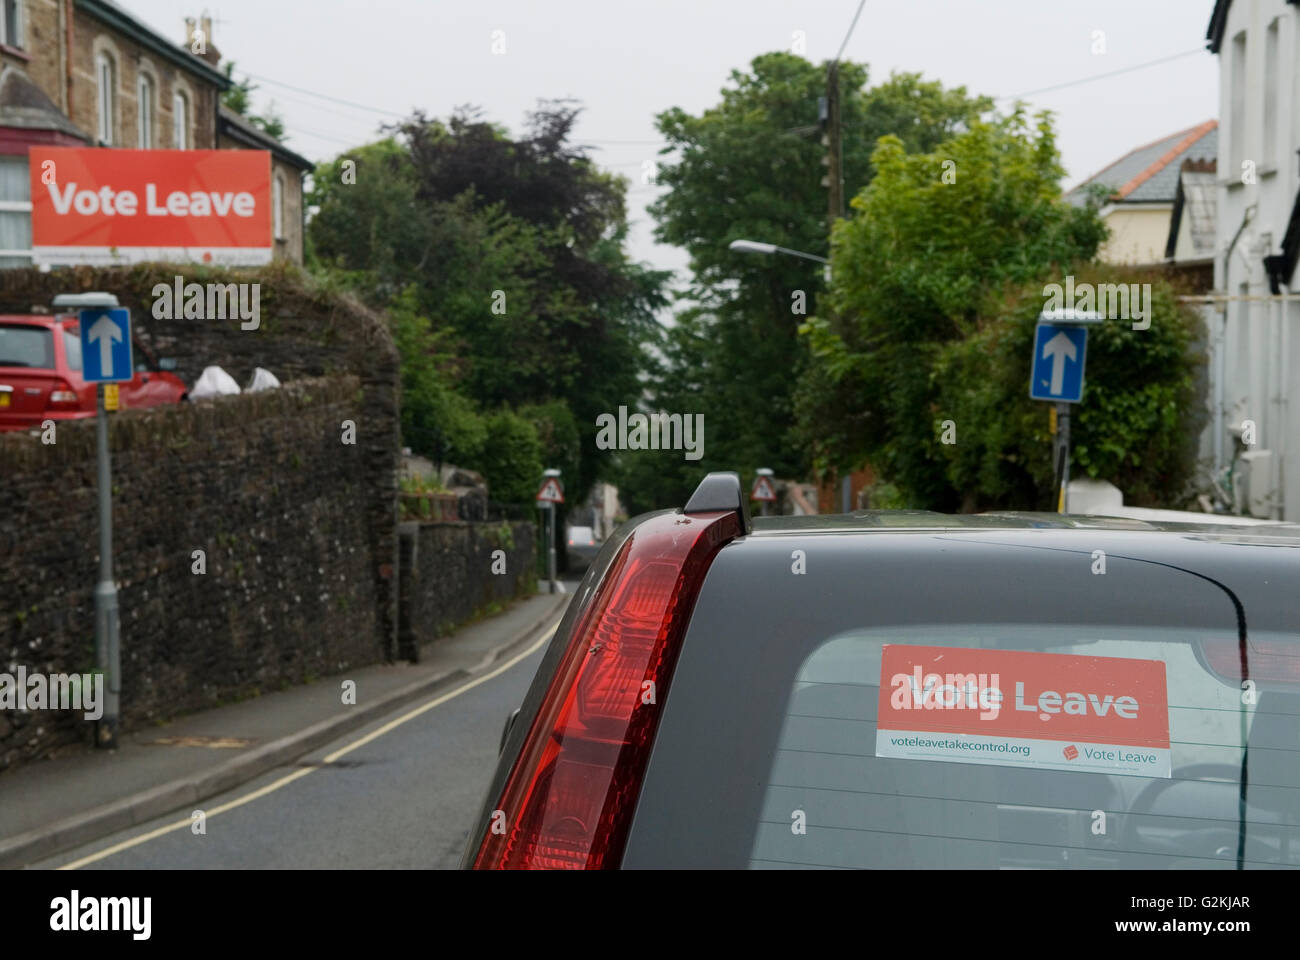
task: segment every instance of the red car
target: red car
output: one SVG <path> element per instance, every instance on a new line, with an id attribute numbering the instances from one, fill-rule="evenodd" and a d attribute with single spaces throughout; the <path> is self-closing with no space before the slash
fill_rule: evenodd
<path id="1" fill-rule="evenodd" d="M 36 428 L 46 419 L 67 420 L 93 417 L 96 411 L 96 385 L 83 380 L 78 317 L 71 315 L 0 315 L 0 432 Z M 180 402 L 189 396 L 183 380 L 161 368 L 138 342 L 133 343 L 136 368 L 132 381 L 119 384 L 119 409 L 140 408 Z"/>

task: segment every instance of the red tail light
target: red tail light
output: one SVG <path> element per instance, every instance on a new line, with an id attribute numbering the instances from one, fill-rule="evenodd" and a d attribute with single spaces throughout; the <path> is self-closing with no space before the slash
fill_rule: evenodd
<path id="1" fill-rule="evenodd" d="M 57 380 L 47 398 L 46 408 L 53 410 L 77 408 L 80 404 L 80 397 L 65 380 Z"/>
<path id="2" fill-rule="evenodd" d="M 701 582 L 717 550 L 741 531 L 736 512 L 657 516 L 637 527 L 607 571 L 584 617 L 576 627 L 497 804 L 500 813 L 495 814 L 474 863 L 476 869 L 600 869 L 618 866 L 669 682 Z"/>

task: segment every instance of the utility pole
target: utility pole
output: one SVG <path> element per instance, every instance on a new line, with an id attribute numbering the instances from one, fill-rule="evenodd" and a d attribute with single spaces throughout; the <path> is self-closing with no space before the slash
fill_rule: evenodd
<path id="1" fill-rule="evenodd" d="M 823 143 L 827 148 L 826 164 L 827 174 L 822 183 L 828 187 L 828 216 L 827 220 L 828 238 L 833 232 L 835 222 L 844 216 L 842 157 L 842 137 L 838 59 L 831 64 L 827 74 L 827 92 L 823 102 L 822 120 L 824 128 Z M 841 482 L 841 513 L 851 513 L 851 476 L 845 476 Z"/>
<path id="2" fill-rule="evenodd" d="M 830 64 L 827 73 L 827 92 L 819 106 L 820 119 L 824 127 L 823 143 L 827 148 L 826 164 L 828 173 L 822 182 L 828 187 L 828 216 L 827 220 L 828 242 L 836 221 L 845 215 L 843 166 L 842 161 L 842 134 L 840 100 L 840 87 L 838 66 L 867 0 L 860 0 L 857 10 L 839 49 Z M 851 474 L 841 479 L 841 513 L 851 513 Z M 830 276 L 830 267 L 828 263 L 826 278 L 829 286 Z"/>
<path id="3" fill-rule="evenodd" d="M 838 65 L 865 5 L 865 0 L 860 0 L 857 10 L 841 45 L 829 66 L 827 76 L 827 92 L 822 119 L 825 127 L 824 143 L 828 148 L 828 174 L 825 182 L 829 189 L 829 202 L 828 235 L 833 229 L 834 221 L 844 216 L 843 180 L 841 140 L 840 89 Z"/>
<path id="4" fill-rule="evenodd" d="M 827 78 L 826 113 L 826 131 L 824 141 L 828 149 L 827 160 L 828 171 L 825 183 L 828 187 L 828 234 L 832 231 L 836 220 L 844 216 L 842 156 L 842 139 L 838 61 L 831 64 Z"/>

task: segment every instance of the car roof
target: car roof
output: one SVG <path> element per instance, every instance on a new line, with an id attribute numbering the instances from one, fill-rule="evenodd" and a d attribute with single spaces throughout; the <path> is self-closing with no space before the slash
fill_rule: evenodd
<path id="1" fill-rule="evenodd" d="M 1274 542 L 1292 546 L 1300 545 L 1300 524 L 1235 516 L 1125 507 L 1124 515 L 1068 514 L 1027 511 L 1000 511 L 975 514 L 949 514 L 923 510 L 862 510 L 844 514 L 760 516 L 752 518 L 736 472 L 726 471 L 708 473 L 682 509 L 684 515 L 731 512 L 736 515 L 744 534 L 760 537 L 863 532 L 893 532 L 1054 530 L 1059 532 L 1118 531 L 1194 535 L 1236 542 Z"/>
<path id="2" fill-rule="evenodd" d="M 9 324 L 20 324 L 49 327 L 59 323 L 66 322 L 70 320 L 75 321 L 79 318 L 75 315 L 47 315 L 43 314 L 25 315 L 12 315 L 0 314 L 0 323 Z"/>
<path id="3" fill-rule="evenodd" d="M 1267 521 L 1207 514 L 1204 521 L 1171 520 L 1023 511 L 992 512 L 979 514 L 950 514 L 920 510 L 865 510 L 847 514 L 764 517 L 751 517 L 752 536 L 768 536 L 841 532 L 967 530 L 1075 530 L 1157 532 L 1185 535 L 1196 534 L 1234 540 L 1245 538 L 1284 538 L 1300 542 L 1300 524 Z"/>

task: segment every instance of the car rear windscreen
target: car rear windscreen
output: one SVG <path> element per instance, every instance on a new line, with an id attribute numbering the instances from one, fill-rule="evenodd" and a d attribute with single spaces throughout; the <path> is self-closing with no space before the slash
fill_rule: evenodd
<path id="1" fill-rule="evenodd" d="M 1204 630 L 1016 624 L 906 626 L 856 630 L 826 637 L 783 680 L 770 676 L 773 660 L 734 665 L 730 682 L 742 686 L 755 677 L 748 697 L 670 692 L 667 709 L 696 734 L 662 733 L 638 812 L 639 827 L 670 831 L 663 862 L 634 842 L 624 866 L 665 866 L 685 855 L 696 865 L 761 868 L 1259 868 L 1300 866 L 1300 635 L 1257 633 L 1249 638 L 1244 676 L 1237 637 Z"/>
<path id="2" fill-rule="evenodd" d="M 48 370 L 54 368 L 53 336 L 49 328 L 22 324 L 0 325 L 0 366 L 23 367 Z"/>
<path id="3" fill-rule="evenodd" d="M 794 679 L 752 843 L 750 866 L 994 868 L 1006 867 L 1145 868 L 1235 866 L 1239 855 L 1248 866 L 1300 866 L 1300 689 L 1247 687 L 1216 677 L 1194 638 L 1170 636 L 1159 630 L 1080 629 L 1015 625 L 977 629 L 909 629 L 858 633 L 829 639 L 811 655 Z M 1287 643 L 1300 655 L 1300 638 L 1256 637 L 1268 649 Z"/>

